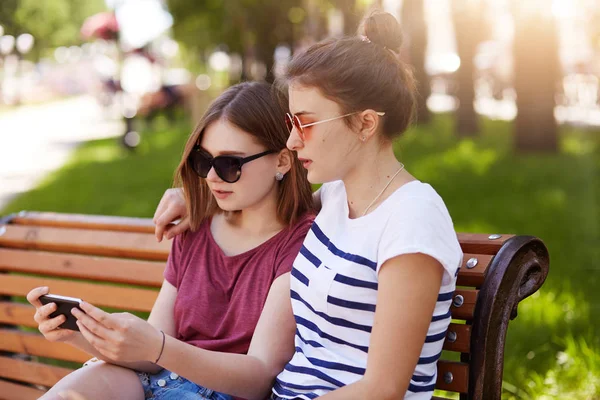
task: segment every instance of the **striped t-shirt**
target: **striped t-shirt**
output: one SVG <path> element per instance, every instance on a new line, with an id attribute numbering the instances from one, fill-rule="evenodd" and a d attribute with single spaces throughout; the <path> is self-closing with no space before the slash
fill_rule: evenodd
<path id="1" fill-rule="evenodd" d="M 295 355 L 277 377 L 273 390 L 276 395 L 286 399 L 313 399 L 345 385 L 355 382 L 363 376 L 366 368 L 371 329 L 373 325 L 377 296 L 379 267 L 387 260 L 402 254 L 417 253 L 427 254 L 440 262 L 445 270 L 437 302 L 418 364 L 413 374 L 405 399 L 418 400 L 431 398 L 436 380 L 436 362 L 440 357 L 445 336 L 451 319 L 449 310 L 459 268 L 462 261 L 462 253 L 448 212 L 441 198 L 430 185 L 415 181 L 405 184 L 386 199 L 380 206 L 364 217 L 349 220 L 346 192 L 342 181 L 324 184 L 321 189 L 322 208 L 306 238 L 292 269 L 291 288 L 292 305 L 297 327 L 295 338 Z"/>

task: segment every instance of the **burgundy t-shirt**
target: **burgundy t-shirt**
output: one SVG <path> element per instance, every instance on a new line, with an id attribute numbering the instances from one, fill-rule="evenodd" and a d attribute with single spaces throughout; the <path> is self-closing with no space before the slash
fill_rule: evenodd
<path id="1" fill-rule="evenodd" d="M 279 276 L 290 271 L 315 216 L 306 215 L 294 226 L 285 228 L 274 236 L 260 245 L 244 253 L 233 256 L 226 256 L 215 241 L 210 230 L 210 219 L 205 220 L 196 232 L 188 232 L 183 239 L 180 235 L 174 239 L 164 274 L 165 279 L 178 289 L 175 305 L 174 314 L 177 339 L 208 350 L 245 354 L 248 350 L 251 339 L 272 283 Z"/>

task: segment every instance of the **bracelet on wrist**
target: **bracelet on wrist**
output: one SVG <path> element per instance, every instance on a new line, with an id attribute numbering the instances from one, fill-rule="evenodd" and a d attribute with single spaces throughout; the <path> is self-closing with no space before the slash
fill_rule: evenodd
<path id="1" fill-rule="evenodd" d="M 165 341 L 165 334 L 161 329 L 160 331 L 162 335 L 162 343 L 160 352 L 154 364 L 157 364 L 159 361 L 162 355 L 164 349 Z"/>

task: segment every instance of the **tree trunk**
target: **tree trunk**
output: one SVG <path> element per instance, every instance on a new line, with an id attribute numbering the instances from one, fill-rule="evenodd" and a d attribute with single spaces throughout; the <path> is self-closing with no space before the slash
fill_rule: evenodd
<path id="1" fill-rule="evenodd" d="M 482 38 L 480 35 L 481 31 L 481 22 L 482 16 L 481 0 L 475 2 L 468 0 L 453 0 L 452 5 L 452 13 L 458 54 L 460 58 L 460 67 L 456 73 L 457 87 L 457 92 L 456 94 L 459 104 L 456 114 L 456 123 L 455 128 L 459 137 L 469 137 L 476 136 L 479 131 L 479 117 L 474 108 L 475 92 L 474 81 L 475 75 L 474 57 L 479 43 Z"/>
<path id="2" fill-rule="evenodd" d="M 336 0 L 337 6 L 341 11 L 343 15 L 344 23 L 344 35 L 348 36 L 352 36 L 356 34 L 359 24 L 362 18 L 362 12 L 358 6 L 356 0 Z"/>
<path id="3" fill-rule="evenodd" d="M 304 5 L 307 12 L 307 17 L 305 21 L 305 42 L 299 44 L 302 45 L 315 43 L 326 37 L 327 33 L 327 18 L 326 13 L 319 1 L 313 0 L 306 0 Z"/>
<path id="4" fill-rule="evenodd" d="M 266 16 L 278 16 L 277 8 L 264 6 L 261 10 L 264 14 L 253 20 L 253 29 L 256 33 L 256 39 L 254 45 L 256 60 L 264 65 L 266 69 L 264 80 L 270 83 L 274 82 L 274 55 L 275 49 L 280 40 L 278 36 L 278 25 L 268 24 Z"/>
<path id="5" fill-rule="evenodd" d="M 417 81 L 418 96 L 417 111 L 417 119 L 418 123 L 428 123 L 431 119 L 431 114 L 427 106 L 427 100 L 431 93 L 430 78 L 425 69 L 426 53 L 428 41 L 428 35 L 424 12 L 424 4 L 423 0 L 405 0 L 401 12 L 403 29 L 407 36 L 408 47 L 409 63 L 414 67 L 414 74 Z"/>
<path id="6" fill-rule="evenodd" d="M 240 80 L 242 82 L 246 81 L 251 80 L 252 76 L 251 72 L 251 68 L 254 58 L 254 50 L 252 46 L 246 43 L 242 56 L 242 67 L 241 71 Z"/>
<path id="7" fill-rule="evenodd" d="M 540 10 L 536 14 L 522 10 L 518 4 L 515 8 L 515 34 L 514 45 L 515 89 L 517 97 L 517 108 L 518 112 L 514 127 L 515 131 L 515 150 L 522 152 L 556 152 L 558 148 L 558 131 L 557 124 L 554 114 L 556 89 L 561 76 L 558 52 L 558 38 L 554 18 L 550 15 L 544 15 Z"/>
<path id="8" fill-rule="evenodd" d="M 265 75 L 264 80 L 269 83 L 273 83 L 275 78 L 274 71 L 274 54 L 276 46 L 271 43 L 267 40 L 263 40 L 259 37 L 255 48 L 256 52 L 256 60 L 264 64 L 266 71 Z"/>
<path id="9" fill-rule="evenodd" d="M 269 83 L 273 83 L 275 80 L 275 75 L 274 66 L 275 68 L 274 58 L 275 46 L 271 46 L 265 49 L 269 51 L 265 54 L 264 62 L 266 69 L 265 81 Z"/>

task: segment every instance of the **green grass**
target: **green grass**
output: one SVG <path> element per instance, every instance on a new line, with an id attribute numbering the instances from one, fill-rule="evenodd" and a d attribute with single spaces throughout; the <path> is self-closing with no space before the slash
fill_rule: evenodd
<path id="1" fill-rule="evenodd" d="M 509 325 L 504 372 L 504 399 L 600 399 L 600 295 L 597 290 L 600 273 L 600 131 L 587 131 L 565 128 L 561 131 L 561 149 L 558 154 L 519 155 L 512 152 L 511 123 L 484 120 L 481 137 L 458 140 L 454 135 L 452 117 L 438 114 L 430 125 L 413 128 L 397 144 L 397 152 L 410 171 L 421 180 L 431 183 L 445 200 L 458 231 L 466 232 L 530 234 L 540 237 L 550 249 L 551 271 L 541 291 L 521 304 L 518 318 Z M 172 184 L 172 176 L 191 128 L 182 123 L 171 125 L 160 119 L 150 130 L 143 133 L 142 144 L 134 154 L 122 149 L 114 139 L 85 143 L 65 167 L 49 176 L 39 187 L 15 199 L 1 214 L 23 210 L 32 210 L 151 217 L 164 190 Z"/>
<path id="2" fill-rule="evenodd" d="M 437 116 L 431 125 L 414 128 L 397 145 L 398 153 L 414 175 L 432 184 L 444 198 L 459 232 L 535 234 L 545 242 L 550 252 L 550 273 L 541 291 L 523 302 L 519 308 L 519 317 L 509 325 L 504 372 L 505 399 L 600 399 L 600 360 L 597 354 L 600 347 L 600 295 L 597 290 L 600 273 L 600 131 L 587 132 L 566 128 L 561 132 L 561 150 L 559 154 L 517 155 L 512 151 L 511 123 L 485 120 L 482 135 L 476 139 L 457 140 L 453 133 L 452 120 L 447 116 Z"/>

